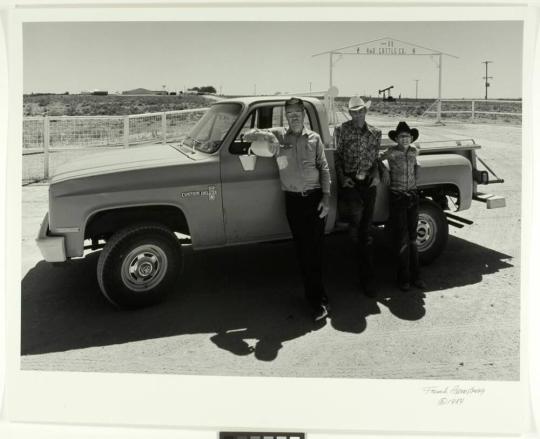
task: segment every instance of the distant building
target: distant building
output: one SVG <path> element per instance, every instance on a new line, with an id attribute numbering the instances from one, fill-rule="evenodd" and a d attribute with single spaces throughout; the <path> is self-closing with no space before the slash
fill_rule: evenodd
<path id="1" fill-rule="evenodd" d="M 155 91 L 142 88 L 139 88 L 135 89 L 129 90 L 121 92 L 124 95 L 168 95 L 168 92 L 165 90 L 161 90 Z"/>

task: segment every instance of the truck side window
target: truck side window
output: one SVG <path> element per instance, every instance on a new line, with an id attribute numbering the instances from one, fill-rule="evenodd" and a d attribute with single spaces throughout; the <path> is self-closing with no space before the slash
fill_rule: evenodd
<path id="1" fill-rule="evenodd" d="M 284 127 L 288 128 L 288 125 L 284 109 L 284 105 L 275 105 L 271 106 L 262 106 L 255 109 L 250 113 L 241 129 L 238 133 L 234 141 L 231 145 L 229 151 L 232 154 L 246 154 L 251 143 L 243 141 L 243 135 L 250 130 L 254 128 L 267 129 L 274 127 Z M 311 130 L 312 126 L 308 111 L 305 113 L 304 125 L 306 128 Z"/>

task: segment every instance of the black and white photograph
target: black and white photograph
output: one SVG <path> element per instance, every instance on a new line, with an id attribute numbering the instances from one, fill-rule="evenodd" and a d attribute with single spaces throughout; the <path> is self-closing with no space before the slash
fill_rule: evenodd
<path id="1" fill-rule="evenodd" d="M 143 23 L 24 23 L 23 221 L 21 347 L 22 369 L 78 371 L 303 377 L 519 380 L 520 279 L 522 22 L 334 23 L 147 22 Z"/>
<path id="2" fill-rule="evenodd" d="M 512 434 L 520 422 L 514 414 L 507 430 L 465 427 L 447 414 L 480 407 L 484 398 L 497 396 L 505 408 L 524 388 L 522 267 L 523 239 L 524 160 L 529 157 L 524 140 L 524 74 L 526 21 L 516 13 L 488 19 L 428 18 L 412 13 L 369 19 L 357 14 L 334 20 L 293 14 L 282 20 L 260 12 L 251 18 L 191 19 L 163 14 L 161 18 L 89 19 L 22 19 L 19 37 L 21 75 L 18 115 L 21 146 L 18 159 L 20 276 L 18 368 L 23 377 L 61 376 L 67 389 L 86 381 L 147 386 L 155 378 L 170 384 L 171 396 L 189 380 L 191 397 L 198 383 L 221 381 L 220 399 L 250 386 L 309 389 L 302 398 L 317 398 L 316 387 L 335 385 L 348 403 L 358 385 L 392 396 L 391 387 L 419 381 L 418 394 L 439 411 L 436 417 L 417 421 L 417 431 L 438 431 L 433 425 L 441 416 L 441 431 Z M 281 408 L 277 416 L 294 432 L 309 418 L 315 430 L 332 430 L 337 423 L 316 417 L 319 409 L 296 419 L 285 417 Z M 74 423 L 146 423 L 145 418 L 115 416 L 102 420 L 97 412 L 65 416 Z M 255 433 L 257 425 L 238 425 L 239 414 L 228 423 L 222 414 L 213 423 L 242 437 L 241 426 Z M 340 424 L 342 430 L 376 430 L 374 419 Z M 165 423 L 173 412 L 149 415 L 149 424 Z M 196 427 L 205 422 L 182 415 L 175 422 Z M 409 419 L 386 429 L 392 432 L 413 421 Z M 405 390 L 396 403 L 407 406 Z M 273 425 L 265 416 L 260 428 Z M 348 409 L 336 416 L 346 420 Z"/>

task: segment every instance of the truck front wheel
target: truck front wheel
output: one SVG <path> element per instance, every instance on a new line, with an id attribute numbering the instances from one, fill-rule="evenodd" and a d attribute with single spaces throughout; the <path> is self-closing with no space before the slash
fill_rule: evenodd
<path id="1" fill-rule="evenodd" d="M 125 309 L 134 309 L 154 304 L 162 300 L 174 287 L 182 268 L 182 257 L 181 248 L 174 233 L 167 228 L 159 224 L 140 224 L 128 227 L 116 233 L 109 239 L 99 257 L 97 268 L 98 283 L 104 296 L 115 306 Z"/>
<path id="2" fill-rule="evenodd" d="M 428 264 L 438 257 L 444 249 L 446 245 L 448 237 L 448 224 L 443 211 L 438 205 L 431 201 L 427 200 L 421 200 L 419 206 L 419 216 L 417 228 L 417 243 L 419 259 L 422 264 Z"/>

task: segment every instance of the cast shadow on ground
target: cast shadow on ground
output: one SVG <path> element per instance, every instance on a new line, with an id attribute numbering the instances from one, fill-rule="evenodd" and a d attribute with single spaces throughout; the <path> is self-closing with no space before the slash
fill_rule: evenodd
<path id="1" fill-rule="evenodd" d="M 40 354 L 189 334 L 208 334 L 215 345 L 236 355 L 253 355 L 261 361 L 273 361 L 286 342 L 303 336 L 321 328 L 310 321 L 302 294 L 302 288 L 292 243 L 286 242 L 225 248 L 201 252 L 186 251 L 185 271 L 178 288 L 161 304 L 141 310 L 125 312 L 115 310 L 100 294 L 95 272 L 99 251 L 61 267 L 54 267 L 42 260 L 22 279 L 21 355 Z M 395 267 L 386 244 L 376 246 L 378 293 L 377 299 L 370 299 L 361 294 L 354 274 L 356 261 L 349 254 L 347 235 L 327 236 L 325 247 L 325 283 L 332 307 L 331 325 L 336 330 L 360 334 L 367 328 L 367 316 L 380 313 L 380 306 L 386 306 L 398 319 L 419 320 L 426 312 L 422 292 L 401 293 L 393 283 Z M 509 256 L 452 236 L 445 252 L 438 260 L 423 271 L 428 287 L 425 293 L 481 282 L 483 276 L 510 267 Z"/>

